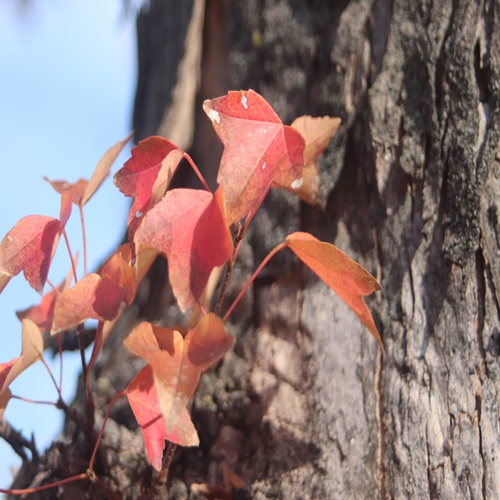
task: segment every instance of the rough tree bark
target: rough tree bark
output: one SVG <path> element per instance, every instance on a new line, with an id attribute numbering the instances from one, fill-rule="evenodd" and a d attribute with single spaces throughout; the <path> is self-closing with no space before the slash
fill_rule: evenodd
<path id="1" fill-rule="evenodd" d="M 369 303 L 384 341 L 385 357 L 354 315 L 324 286 L 286 254 L 272 262 L 233 317 L 237 345 L 216 370 L 204 376 L 191 411 L 201 439 L 200 449 L 178 450 L 171 471 L 170 498 L 188 498 L 191 482 L 221 483 L 223 462 L 247 482 L 247 497 L 296 499 L 373 498 L 497 498 L 500 490 L 500 232 L 499 211 L 500 177 L 499 110 L 500 86 L 500 4 L 493 0 L 360 0 L 326 1 L 263 0 L 184 2 L 180 11 L 168 0 L 151 0 L 138 21 L 140 73 L 134 123 L 138 139 L 155 131 L 188 139 L 182 146 L 191 148 L 200 166 L 212 172 L 221 148 L 199 110 L 202 99 L 224 94 L 229 89 L 252 88 L 263 94 L 286 124 L 301 114 L 341 116 L 344 124 L 322 160 L 323 206 L 313 209 L 284 194 L 273 193 L 257 217 L 234 282 L 234 294 L 251 268 L 290 231 L 306 230 L 346 251 L 375 275 L 384 288 Z M 142 446 L 125 401 L 114 410 L 108 440 L 109 483 L 124 496 L 137 497 L 148 473 L 141 456 L 129 453 L 128 446 Z M 98 372 L 99 405 L 104 406 L 133 374 L 117 335 Z M 160 265 L 137 299 L 150 307 L 134 307 L 123 322 L 122 337 L 129 328 L 126 323 L 142 313 L 158 319 L 172 314 L 168 293 L 155 293 L 155 284 L 164 282 L 164 268 Z M 87 482 L 72 486 L 81 498 L 90 493 Z M 55 445 L 59 452 L 71 450 L 65 430 L 66 442 Z M 245 498 L 244 490 L 234 493 L 234 498 Z"/>

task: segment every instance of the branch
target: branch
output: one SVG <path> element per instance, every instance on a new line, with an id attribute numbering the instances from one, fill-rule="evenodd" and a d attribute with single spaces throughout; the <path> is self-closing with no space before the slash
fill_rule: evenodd
<path id="1" fill-rule="evenodd" d="M 24 437 L 21 433 L 13 428 L 5 419 L 0 419 L 0 437 L 4 439 L 22 459 L 22 460 L 27 462 L 28 458 L 24 450 L 24 448 L 30 449 L 32 456 L 32 461 L 34 462 L 38 461 L 39 456 L 33 439 L 30 441 Z"/>

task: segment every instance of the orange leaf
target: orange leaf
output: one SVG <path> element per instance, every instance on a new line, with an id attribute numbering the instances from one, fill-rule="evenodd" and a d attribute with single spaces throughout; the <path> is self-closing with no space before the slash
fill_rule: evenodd
<path id="1" fill-rule="evenodd" d="M 189 331 L 184 339 L 180 332 L 172 329 L 155 326 L 147 322 L 140 323 L 124 341 L 127 348 L 138 356 L 146 360 L 152 366 L 155 385 L 158 392 L 160 406 L 165 422 L 167 433 L 171 434 L 178 418 L 187 405 L 194 393 L 201 373 L 217 362 L 233 344 L 233 337 L 226 332 L 222 320 L 210 312 L 196 327 Z"/>
<path id="2" fill-rule="evenodd" d="M 32 215 L 23 218 L 9 231 L 0 244 L 0 293 L 13 275 L 18 275 L 22 270 L 26 279 L 32 288 L 41 293 L 47 277 L 53 254 L 57 245 L 60 228 L 59 220 L 52 217 L 40 215 Z"/>
<path id="3" fill-rule="evenodd" d="M 22 320 L 22 344 L 21 355 L 9 362 L 0 364 L 0 418 L 7 403 L 8 399 L 5 395 L 8 390 L 9 385 L 24 371 L 42 357 L 43 349 L 43 339 L 39 328 L 29 319 Z"/>
<path id="4" fill-rule="evenodd" d="M 165 439 L 181 446 L 197 446 L 199 442 L 197 433 L 186 408 L 183 409 L 175 422 L 171 433 L 167 432 L 161 410 L 157 391 L 154 383 L 153 370 L 150 365 L 146 365 L 130 383 L 126 390 L 129 403 L 143 434 L 148 457 L 154 468 L 161 471 Z"/>
<path id="5" fill-rule="evenodd" d="M 17 316 L 21 321 L 25 318 L 29 318 L 39 327 L 41 331 L 50 331 L 52 327 L 55 301 L 60 292 L 67 290 L 69 288 L 73 274 L 73 270 L 70 270 L 66 278 L 59 286 L 57 290 L 52 290 L 44 295 L 40 303 L 27 309 L 20 311 L 16 311 Z"/>
<path id="6" fill-rule="evenodd" d="M 0 392 L 0 421 L 3 417 L 3 415 L 7 405 L 11 397 L 11 393 L 10 389 L 7 388 L 4 392 Z M 0 365 L 0 373 L 2 369 L 2 365 Z"/>
<path id="7" fill-rule="evenodd" d="M 95 273 L 91 273 L 83 278 L 71 288 L 58 295 L 55 302 L 53 323 L 51 333 L 54 334 L 58 332 L 72 328 L 90 318 L 100 320 L 105 319 L 96 312 L 94 308 L 94 303 L 96 300 L 96 292 L 101 280 L 100 276 Z"/>
<path id="8" fill-rule="evenodd" d="M 81 178 L 74 183 L 70 183 L 64 180 L 51 180 L 44 175 L 44 180 L 48 182 L 58 193 L 62 194 L 67 193 L 70 197 L 72 202 L 76 205 L 81 205 L 81 201 L 84 193 L 87 188 L 88 184 L 88 179 Z"/>
<path id="9" fill-rule="evenodd" d="M 308 233 L 297 232 L 288 236 L 286 240 L 287 246 L 313 271 L 331 288 L 337 293 L 340 297 L 355 313 L 382 346 L 382 341 L 368 309 L 362 297 L 381 289 L 377 281 L 361 266 L 333 245 L 318 240 Z"/>
<path id="10" fill-rule="evenodd" d="M 135 236 L 135 242 L 156 248 L 167 257 L 169 277 L 173 290 L 182 311 L 194 305 L 201 295 L 213 268 L 225 264 L 232 254 L 232 238 L 216 198 L 208 191 L 188 189 L 175 189 L 166 193 L 162 200 L 146 214 Z"/>
<path id="11" fill-rule="evenodd" d="M 217 180 L 223 189 L 229 225 L 256 211 L 273 182 L 285 186 L 302 177 L 305 143 L 300 133 L 288 126 L 284 125 L 271 107 L 262 96 L 252 90 L 229 93 L 226 96 L 204 102 L 203 107 L 225 147 Z"/>
<path id="12" fill-rule="evenodd" d="M 109 174 L 110 169 L 125 146 L 132 136 L 132 131 L 123 139 L 107 150 L 103 156 L 99 161 L 93 173 L 91 178 L 86 187 L 80 202 L 81 206 L 85 205 L 91 198 L 100 186 L 104 180 Z"/>
<path id="13" fill-rule="evenodd" d="M 159 201 L 165 192 L 184 154 L 176 145 L 161 137 L 154 136 L 141 141 L 131 152 L 131 157 L 119 171 L 115 174 L 114 179 L 115 184 L 125 196 L 133 197 L 134 201 L 130 210 L 127 221 L 129 225 L 133 225 L 151 208 Z"/>
<path id="14" fill-rule="evenodd" d="M 318 203 L 320 185 L 319 170 L 316 161 L 317 158 L 326 147 L 336 132 L 341 122 L 340 118 L 301 116 L 292 122 L 291 127 L 299 131 L 305 140 L 306 146 L 304 152 L 305 165 L 303 171 L 302 178 L 295 181 L 290 185 L 285 185 L 275 184 L 279 187 L 291 191 L 298 195 L 306 202 L 314 205 Z"/>
<path id="15" fill-rule="evenodd" d="M 112 165 L 133 134 L 131 132 L 127 137 L 110 148 L 106 152 L 99 161 L 89 181 L 83 177 L 74 183 L 70 183 L 64 180 L 51 180 L 44 176 L 44 178 L 55 190 L 61 194 L 68 193 L 72 202 L 76 205 L 82 207 L 88 202 L 100 186 L 109 173 Z"/>

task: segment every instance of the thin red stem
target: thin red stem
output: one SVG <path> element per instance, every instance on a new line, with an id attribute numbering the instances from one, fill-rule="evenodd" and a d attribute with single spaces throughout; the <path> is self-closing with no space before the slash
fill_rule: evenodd
<path id="1" fill-rule="evenodd" d="M 227 311 L 222 319 L 225 322 L 233 310 L 257 276 L 269 261 L 275 254 L 281 250 L 286 247 L 286 241 L 276 246 L 264 259 L 252 275 L 246 284 Z"/>
<path id="2" fill-rule="evenodd" d="M 47 277 L 46 282 L 52 289 L 54 291 L 57 293 L 61 293 L 60 292 L 56 286 L 55 286 Z"/>
<path id="3" fill-rule="evenodd" d="M 60 367 L 59 386 L 60 390 L 62 393 L 63 377 L 63 353 L 61 336 L 60 332 L 56 334 L 57 339 L 58 349 L 60 361 Z"/>
<path id="4" fill-rule="evenodd" d="M 57 383 L 53 374 L 50 368 L 45 360 L 42 355 L 41 360 L 41 361 L 45 367 L 48 372 L 50 377 L 52 380 L 58 394 L 59 398 L 61 397 L 61 390 Z"/>
<path id="5" fill-rule="evenodd" d="M 48 484 L 31 488 L 19 489 L 0 489 L 0 493 L 15 495 L 22 495 L 26 494 L 35 493 L 49 489 L 72 482 L 80 480 L 87 480 L 89 476 L 85 473 L 82 473 Z"/>
<path id="6" fill-rule="evenodd" d="M 34 404 L 38 404 L 49 405 L 53 406 L 58 407 L 58 404 L 54 402 L 48 401 L 35 400 L 28 398 L 11 394 L 11 398 L 19 400 L 27 403 Z"/>
<path id="7" fill-rule="evenodd" d="M 229 281 L 237 256 L 244 234 L 243 229 L 240 223 L 237 223 L 233 225 L 234 231 L 234 246 L 233 250 L 232 255 L 226 266 L 224 278 L 218 300 L 214 311 L 216 315 L 220 315 L 227 288 Z"/>
<path id="8" fill-rule="evenodd" d="M 94 448 L 89 464 L 88 468 L 93 472 L 93 466 L 94 462 L 100 442 L 101 441 L 105 426 L 109 417 L 111 409 L 114 404 L 118 398 L 126 394 L 126 391 L 121 391 L 113 397 L 109 404 L 108 409 L 104 418 L 103 424 L 95 444 Z"/>
<path id="9" fill-rule="evenodd" d="M 63 234 L 68 251 L 70 257 L 72 268 L 73 273 L 75 281 L 75 283 L 78 282 L 77 274 L 74 256 L 72 252 L 68 237 L 66 230 L 67 229 L 63 229 Z"/>
<path id="10" fill-rule="evenodd" d="M 202 184 L 207 191 L 212 192 L 198 168 L 188 153 L 184 153 L 183 157 L 186 159 L 199 179 Z"/>
<path id="11" fill-rule="evenodd" d="M 79 210 L 82 229 L 83 252 L 84 256 L 84 276 L 88 275 L 87 274 L 87 254 L 86 233 L 84 216 L 83 207 L 79 205 Z"/>

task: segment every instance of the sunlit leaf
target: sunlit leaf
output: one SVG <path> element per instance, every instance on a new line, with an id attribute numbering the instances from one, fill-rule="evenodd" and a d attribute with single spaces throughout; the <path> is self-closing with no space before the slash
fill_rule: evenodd
<path id="1" fill-rule="evenodd" d="M 223 216 L 217 199 L 210 193 L 204 190 L 182 189 L 175 189 L 168 192 L 158 204 L 147 213 L 135 235 L 135 242 L 156 248 L 168 258 L 169 279 L 180 307 L 183 311 L 192 306 L 201 295 L 213 268 L 225 264 L 232 254 L 232 238 Z"/>
<path id="2" fill-rule="evenodd" d="M 132 136 L 132 132 L 123 139 L 107 150 L 103 156 L 99 161 L 88 183 L 82 196 L 80 204 L 83 206 L 88 202 L 100 186 L 104 180 L 109 174 L 110 169 L 125 146 Z"/>
<path id="3" fill-rule="evenodd" d="M 197 446 L 199 442 L 197 433 L 186 408 L 183 409 L 172 427 L 172 432 L 168 434 L 161 410 L 157 391 L 154 382 L 152 365 L 146 365 L 132 381 L 126 389 L 128 400 L 143 434 L 148 458 L 155 469 L 160 470 L 162 465 L 163 453 L 165 446 L 165 440 L 183 446 Z"/>
<path id="4" fill-rule="evenodd" d="M 341 122 L 340 118 L 322 117 L 300 116 L 290 126 L 299 131 L 305 140 L 306 147 L 304 153 L 305 164 L 301 178 L 293 181 L 291 184 L 285 185 L 276 184 L 276 186 L 293 192 L 298 195 L 306 202 L 314 205 L 318 202 L 320 186 L 320 181 L 319 170 L 316 161 L 317 158 L 326 147 L 337 130 Z"/>
<path id="5" fill-rule="evenodd" d="M 21 355 L 9 362 L 0 364 L 0 419 L 9 398 L 5 396 L 11 383 L 23 372 L 42 357 L 43 349 L 43 339 L 39 328 L 29 319 L 22 320 L 22 342 Z"/>
<path id="6" fill-rule="evenodd" d="M 185 339 L 179 331 L 155 326 L 147 322 L 140 323 L 124 341 L 127 348 L 138 356 L 146 360 L 152 366 L 155 385 L 158 392 L 160 406 L 165 422 L 167 433 L 172 433 L 177 420 L 194 394 L 201 373 L 217 362 L 233 344 L 233 337 L 226 332 L 222 320 L 211 312 L 194 328 L 188 332 Z"/>
<path id="7" fill-rule="evenodd" d="M 55 302 L 58 295 L 69 288 L 74 271 L 70 270 L 66 278 L 59 286 L 57 290 L 52 290 L 43 296 L 40 303 L 27 309 L 20 311 L 16 311 L 17 317 L 21 320 L 28 318 L 34 322 L 39 327 L 41 331 L 50 331 L 52 327 Z M 78 260 L 76 256 L 75 261 L 75 265 Z"/>
<path id="8" fill-rule="evenodd" d="M 203 107 L 225 147 L 217 180 L 223 189 L 226 207 L 226 214 L 229 224 L 236 222 L 257 209 L 273 182 L 285 186 L 302 177 L 305 142 L 300 133 L 293 128 L 284 125 L 271 107 L 262 96 L 252 90 L 237 92 L 231 91 L 226 96 L 204 102 Z"/>
<path id="9" fill-rule="evenodd" d="M 331 288 L 336 292 L 339 296 L 356 314 L 381 345 L 381 339 L 370 312 L 366 306 L 362 297 L 381 289 L 379 283 L 361 266 L 333 245 L 320 241 L 308 233 L 297 232 L 288 236 L 286 240 L 287 246 L 313 271 Z"/>
<path id="10" fill-rule="evenodd" d="M 131 152 L 131 157 L 119 171 L 114 175 L 114 182 L 123 194 L 134 199 L 127 221 L 130 226 L 136 219 L 140 219 L 152 206 L 159 201 L 165 192 L 184 154 L 176 145 L 161 137 L 153 136 L 141 141 Z"/>
<path id="11" fill-rule="evenodd" d="M 54 309 L 53 318 L 52 334 L 75 327 L 79 324 L 88 319 L 94 319 L 101 320 L 105 319 L 93 309 L 96 301 L 96 292 L 101 280 L 100 276 L 95 273 L 91 273 L 83 278 L 71 288 L 60 294 L 56 298 Z"/>
<path id="12" fill-rule="evenodd" d="M 11 277 L 23 272 L 26 279 L 32 288 L 41 293 L 47 278 L 48 272 L 58 239 L 60 228 L 59 220 L 52 217 L 40 215 L 32 215 L 23 218 L 9 231 L 0 244 L 0 291 L 4 288 Z"/>

